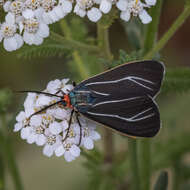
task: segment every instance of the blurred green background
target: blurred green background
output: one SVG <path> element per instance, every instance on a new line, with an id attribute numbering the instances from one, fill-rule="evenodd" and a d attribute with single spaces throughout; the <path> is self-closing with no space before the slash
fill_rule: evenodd
<path id="1" fill-rule="evenodd" d="M 34 145 L 30 145 L 20 139 L 19 134 L 12 133 L 14 145 L 14 150 L 18 164 L 25 190 L 49 190 L 86 189 L 88 181 L 88 173 L 82 165 L 84 158 L 81 157 L 72 163 L 66 163 L 64 158 L 47 158 L 42 155 L 41 148 Z M 76 71 L 73 71 L 73 66 L 70 62 L 69 58 L 54 57 L 46 59 L 41 58 L 32 60 L 18 59 L 15 52 L 13 53 L 8 53 L 3 49 L 1 43 L 0 52 L 0 88 L 9 88 L 13 90 L 34 89 L 44 89 L 48 81 L 58 78 L 70 78 L 73 80 L 77 79 Z M 183 94 L 173 94 L 161 95 L 158 99 L 161 111 L 162 125 L 162 129 L 160 133 L 153 141 L 153 143 L 162 144 L 157 153 L 159 158 L 159 151 L 160 149 L 160 154 L 163 154 L 162 149 L 166 154 L 171 151 L 168 143 L 168 139 L 177 144 L 185 140 L 187 145 L 190 144 L 188 136 L 190 132 L 190 120 L 189 116 L 190 112 L 190 93 L 185 93 Z M 185 66 L 190 67 L 190 18 L 179 30 L 173 38 L 169 42 L 162 52 L 162 59 L 166 65 L 166 67 L 173 66 Z M 175 19 L 182 11 L 184 2 L 177 0 L 166 0 L 164 4 L 163 11 L 160 22 L 159 35 L 160 36 L 165 32 Z M 120 21 L 117 20 L 110 28 L 110 39 L 112 52 L 117 55 L 119 49 L 130 51 L 125 33 L 121 25 Z M 9 109 L 10 113 L 15 113 L 19 111 L 23 103 L 24 97 L 23 95 L 14 94 L 14 98 Z M 182 158 L 183 162 L 190 166 L 190 148 L 186 147 Z M 124 147 L 128 144 L 122 140 L 118 134 L 115 134 L 115 139 L 119 141 L 119 147 Z M 7 183 L 8 189 L 12 190 L 13 186 L 11 178 L 8 171 L 7 174 L 8 178 Z M 90 34 L 95 36 L 95 26 L 87 22 Z M 167 166 L 166 160 L 162 160 L 163 167 Z M 175 150 L 172 150 L 174 157 L 175 155 Z M 95 144 L 101 146 L 101 142 Z M 185 180 L 188 182 L 189 178 Z M 158 171 L 154 174 L 157 175 Z M 171 186 L 171 180 L 170 183 L 170 190 Z M 183 170 L 181 172 L 183 176 Z M 155 162 L 155 167 L 157 166 Z"/>

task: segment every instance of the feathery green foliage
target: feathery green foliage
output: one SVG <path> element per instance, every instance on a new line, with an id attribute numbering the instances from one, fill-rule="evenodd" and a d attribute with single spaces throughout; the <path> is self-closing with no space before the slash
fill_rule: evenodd
<path id="1" fill-rule="evenodd" d="M 190 69 L 188 68 L 169 68 L 167 69 L 166 70 L 166 74 L 163 85 L 162 89 L 162 93 L 164 94 L 169 93 L 182 93 L 186 92 L 190 90 Z"/>
<path id="2" fill-rule="evenodd" d="M 52 57 L 56 56 L 61 57 L 65 56 L 69 54 L 69 52 L 62 44 L 58 44 L 50 42 L 46 42 L 48 43 L 45 43 L 40 46 L 24 46 L 24 48 L 20 49 L 22 50 L 17 53 L 18 58 L 22 58 L 30 60 L 30 59 L 39 58 L 45 58 Z"/>

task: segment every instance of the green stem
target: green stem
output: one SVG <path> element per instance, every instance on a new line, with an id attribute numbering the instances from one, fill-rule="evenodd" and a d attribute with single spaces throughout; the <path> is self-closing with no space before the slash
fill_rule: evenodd
<path id="1" fill-rule="evenodd" d="M 140 161 L 139 159 L 140 165 L 139 163 L 140 171 L 141 189 L 144 190 L 149 190 L 150 188 L 151 169 L 151 146 L 149 140 L 146 139 L 139 141 L 140 145 L 139 143 Z M 160 18 L 161 11 L 163 2 L 163 0 L 158 0 L 156 6 L 152 9 L 150 14 L 151 14 L 153 21 L 147 26 L 145 35 L 144 48 L 144 53 L 146 53 L 152 48 L 153 48 L 155 43 L 157 39 L 157 34 Z"/>
<path id="2" fill-rule="evenodd" d="M 139 164 L 141 184 L 141 190 L 149 190 L 150 188 L 151 169 L 151 149 L 150 140 L 148 139 L 142 139 L 144 140 L 140 140 L 139 145 Z"/>
<path id="3" fill-rule="evenodd" d="M 8 125 L 7 124 L 6 115 L 4 114 L 3 113 L 1 117 L 2 121 L 2 125 L 4 129 L 5 130 L 6 130 L 6 136 L 4 136 L 1 134 L 0 133 L 0 138 L 1 142 L 0 143 L 2 144 L 3 152 L 5 159 L 8 164 L 9 169 L 12 176 L 15 187 L 15 190 L 23 190 L 23 187 L 20 176 L 17 166 L 16 162 L 15 161 L 15 156 L 12 150 L 11 140 L 7 133 L 7 129 Z"/>
<path id="4" fill-rule="evenodd" d="M 158 42 L 144 57 L 144 59 L 149 59 L 151 58 L 165 46 L 170 39 L 182 25 L 190 15 L 190 6 L 188 5 L 187 7 L 186 5 L 182 13 L 181 14 L 176 20 L 173 24 L 169 29 Z"/>
<path id="5" fill-rule="evenodd" d="M 111 62 L 113 58 L 113 57 L 110 50 L 109 39 L 109 32 L 108 27 L 104 27 L 104 25 L 100 22 L 98 22 L 97 25 L 97 33 L 98 45 L 101 52 L 103 52 L 104 56 L 107 60 Z M 109 163 L 111 164 L 113 160 L 114 151 L 114 147 L 113 136 L 112 132 L 106 128 L 104 130 L 104 161 L 105 163 Z M 108 68 L 102 68 L 106 70 Z"/>
<path id="6" fill-rule="evenodd" d="M 65 48 L 73 50 L 73 49 L 75 50 L 84 51 L 97 54 L 101 55 L 101 52 L 100 52 L 98 47 L 91 45 L 86 44 L 81 42 L 70 39 L 68 39 L 54 32 L 51 32 L 50 38 L 54 41 L 58 43 L 64 44 L 62 45 L 66 47 Z"/>
<path id="7" fill-rule="evenodd" d="M 77 50 L 73 50 L 73 51 L 72 55 L 79 72 L 81 77 L 83 78 L 81 79 L 85 79 L 88 78 L 90 74 L 89 73 L 89 72 L 85 66 L 84 65 L 81 57 L 78 51 Z M 72 40 L 72 37 L 71 32 L 66 20 L 62 19 L 60 23 L 61 28 L 63 33 L 64 34 L 66 39 L 68 40 Z M 62 35 L 61 38 L 63 38 Z"/>
<path id="8" fill-rule="evenodd" d="M 162 10 L 163 0 L 158 0 L 156 6 L 152 7 L 150 11 L 150 15 L 152 16 L 153 20 L 147 27 L 146 29 L 144 45 L 144 54 L 145 54 L 151 49 L 152 49 L 157 39 L 157 33 L 159 25 L 161 10 Z"/>
<path id="9" fill-rule="evenodd" d="M 109 41 L 109 31 L 108 27 L 104 27 L 104 25 L 100 22 L 98 22 L 97 25 L 97 29 L 98 41 L 98 45 L 100 49 L 100 51 L 102 51 L 104 55 L 104 56 L 108 61 L 112 61 L 113 57 L 111 53 Z"/>
<path id="10" fill-rule="evenodd" d="M 129 158 L 131 170 L 132 179 L 131 182 L 131 190 L 140 190 L 140 184 L 139 173 L 138 169 L 137 152 L 137 143 L 136 139 L 128 138 L 128 144 L 129 154 Z"/>

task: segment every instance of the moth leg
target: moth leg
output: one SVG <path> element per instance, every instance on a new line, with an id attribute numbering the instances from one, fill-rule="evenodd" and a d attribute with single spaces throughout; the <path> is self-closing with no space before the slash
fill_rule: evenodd
<path id="1" fill-rule="evenodd" d="M 76 114 L 76 118 L 80 128 L 80 136 L 78 146 L 80 146 L 82 138 L 82 126 L 78 117 L 79 115 L 77 111 Z"/>
<path id="2" fill-rule="evenodd" d="M 66 135 L 65 136 L 63 140 L 63 142 L 67 139 L 69 134 L 71 125 L 72 119 L 74 112 L 74 108 L 71 112 L 70 119 L 69 120 L 69 124 Z"/>
<path id="3" fill-rule="evenodd" d="M 61 89 L 59 90 L 54 94 L 57 94 L 61 92 L 64 97 L 65 94 Z"/>
<path id="4" fill-rule="evenodd" d="M 72 81 L 72 85 L 75 87 L 77 85 L 75 81 Z"/>
<path id="5" fill-rule="evenodd" d="M 46 106 L 40 110 L 38 111 L 37 111 L 31 115 L 30 115 L 28 119 L 29 119 L 33 116 L 41 113 L 49 108 L 54 106 L 60 103 L 61 103 L 61 101 L 57 101 L 59 102 L 56 102 L 47 106 Z"/>

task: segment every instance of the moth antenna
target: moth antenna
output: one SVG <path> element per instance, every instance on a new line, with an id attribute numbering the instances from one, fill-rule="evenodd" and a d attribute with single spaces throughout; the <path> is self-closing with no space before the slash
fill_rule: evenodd
<path id="1" fill-rule="evenodd" d="M 59 101 L 58 101 L 45 107 L 38 111 L 29 116 L 29 118 L 27 119 L 29 119 L 33 116 L 38 114 L 46 110 L 51 107 L 60 103 L 61 102 L 63 101 L 61 100 Z"/>
<path id="2" fill-rule="evenodd" d="M 27 91 L 23 90 L 25 91 L 14 91 L 17 93 L 33 93 L 42 94 L 53 97 L 53 96 L 56 97 L 62 98 L 63 97 L 58 95 L 45 92 L 37 91 Z"/>

